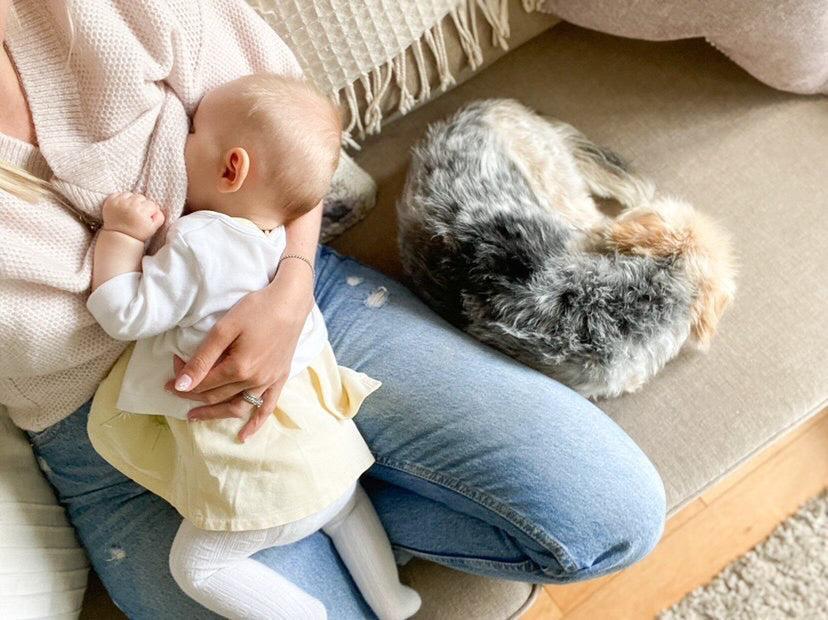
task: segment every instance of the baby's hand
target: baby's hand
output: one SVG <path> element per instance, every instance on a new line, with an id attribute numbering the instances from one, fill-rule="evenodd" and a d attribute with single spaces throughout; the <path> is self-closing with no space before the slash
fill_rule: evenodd
<path id="1" fill-rule="evenodd" d="M 128 192 L 110 194 L 104 202 L 102 210 L 103 229 L 117 231 L 144 242 L 151 238 L 164 222 L 165 218 L 160 206 L 156 203 L 139 194 Z"/>

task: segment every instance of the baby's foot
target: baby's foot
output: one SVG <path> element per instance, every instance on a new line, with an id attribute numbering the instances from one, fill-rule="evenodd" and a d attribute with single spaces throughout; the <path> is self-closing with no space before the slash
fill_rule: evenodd
<path id="1" fill-rule="evenodd" d="M 421 598 L 415 590 L 405 585 L 399 583 L 393 592 L 387 592 L 383 602 L 384 609 L 374 610 L 380 620 L 403 620 L 411 617 L 418 611 L 421 605 Z"/>
<path id="2" fill-rule="evenodd" d="M 420 595 L 412 588 L 401 584 L 401 589 L 402 591 L 400 597 L 401 603 L 402 618 L 408 618 L 412 616 L 420 609 L 422 602 Z"/>

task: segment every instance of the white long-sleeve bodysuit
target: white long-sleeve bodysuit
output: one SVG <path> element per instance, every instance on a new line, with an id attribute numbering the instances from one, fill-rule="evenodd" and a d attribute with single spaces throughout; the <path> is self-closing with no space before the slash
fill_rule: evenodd
<path id="1" fill-rule="evenodd" d="M 202 403 L 181 398 L 164 390 L 164 384 L 174 377 L 173 353 L 188 361 L 215 323 L 246 294 L 265 288 L 273 278 L 286 243 L 284 227 L 280 227 L 267 234 L 240 220 L 214 211 L 198 211 L 178 219 L 168 232 L 166 244 L 153 256 L 145 256 L 142 261 L 142 273 L 133 272 L 117 276 L 100 285 L 88 298 L 87 307 L 109 335 L 117 339 L 137 342 L 128 366 L 117 404 L 118 409 L 134 413 L 159 414 L 185 419 L 188 411 Z M 302 370 L 319 354 L 327 339 L 327 331 L 318 307 L 314 304 L 301 333 L 290 369 L 291 376 Z"/>

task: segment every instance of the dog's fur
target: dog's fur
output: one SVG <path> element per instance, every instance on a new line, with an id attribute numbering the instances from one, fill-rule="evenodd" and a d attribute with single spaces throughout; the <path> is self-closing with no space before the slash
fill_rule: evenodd
<path id="1" fill-rule="evenodd" d="M 656 196 L 652 185 L 630 173 L 614 154 L 593 144 L 568 124 L 540 117 L 514 100 L 486 100 L 469 105 L 444 122 L 431 126 L 424 140 L 413 149 L 411 167 L 398 206 L 399 238 L 402 262 L 420 296 L 453 323 L 483 341 L 569 385 L 587 397 L 609 397 L 636 390 L 673 358 L 688 339 L 704 350 L 714 335 L 719 318 L 733 299 L 735 287 L 729 237 L 708 218 L 680 200 Z M 614 198 L 626 208 L 616 220 L 604 216 L 596 206 L 591 195 Z"/>

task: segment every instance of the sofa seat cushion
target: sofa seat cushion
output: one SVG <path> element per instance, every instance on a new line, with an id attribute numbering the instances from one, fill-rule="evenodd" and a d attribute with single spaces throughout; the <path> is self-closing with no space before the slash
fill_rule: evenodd
<path id="1" fill-rule="evenodd" d="M 825 98 L 793 95 L 773 90 L 755 80 L 701 40 L 655 43 L 621 39 L 561 24 L 527 43 L 453 91 L 387 127 L 381 137 L 368 140 L 358 160 L 379 182 L 378 205 L 369 218 L 340 238 L 334 246 L 396 277 L 401 276 L 396 245 L 394 203 L 403 184 L 409 149 L 430 123 L 451 113 L 468 100 L 487 97 L 514 97 L 539 111 L 572 123 L 595 141 L 611 147 L 666 193 L 682 196 L 719 220 L 732 234 L 741 267 L 735 304 L 725 315 L 708 355 L 685 351 L 639 392 L 599 403 L 646 451 L 663 476 L 672 513 L 774 440 L 824 407 L 828 396 L 828 371 L 824 360 L 828 345 L 828 242 L 828 178 L 825 161 L 828 156 L 828 102 Z"/>
<path id="2" fill-rule="evenodd" d="M 25 434 L 11 422 L 4 407 L 0 406 L 0 618 L 52 618 L 66 620 L 78 617 L 87 581 L 88 561 L 62 508 L 57 502 L 52 488 L 41 473 Z"/>

